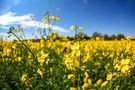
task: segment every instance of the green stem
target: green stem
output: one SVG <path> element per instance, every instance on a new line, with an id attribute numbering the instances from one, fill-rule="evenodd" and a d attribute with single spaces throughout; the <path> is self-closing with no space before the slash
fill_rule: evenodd
<path id="1" fill-rule="evenodd" d="M 79 72 L 78 70 L 79 74 L 79 78 L 78 85 L 78 90 L 81 90 L 81 55 L 79 55 Z M 76 37 L 74 38 L 78 41 L 79 47 L 79 51 L 80 49 L 80 43 L 81 45 L 80 40 L 78 34 L 77 29 L 75 29 Z"/>
<path id="2" fill-rule="evenodd" d="M 78 36 L 77 29 L 75 29 L 75 39 L 78 39 Z"/>
<path id="3" fill-rule="evenodd" d="M 28 46 L 19 38 L 16 34 L 12 32 L 13 35 L 25 46 L 32 55 L 35 59 L 36 58 L 34 54 L 33 53 L 29 47 L 28 49 Z"/>

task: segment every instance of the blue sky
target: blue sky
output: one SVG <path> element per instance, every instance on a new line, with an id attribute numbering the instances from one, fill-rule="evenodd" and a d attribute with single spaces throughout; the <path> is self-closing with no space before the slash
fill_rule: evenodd
<path id="1" fill-rule="evenodd" d="M 56 31 L 61 34 L 66 35 L 72 35 L 75 33 L 74 32 L 69 30 L 69 26 L 73 24 L 80 26 L 84 28 L 83 32 L 89 35 L 93 35 L 91 34 L 96 31 L 101 33 L 103 34 L 107 34 L 111 35 L 112 34 L 123 33 L 126 35 L 130 35 L 135 38 L 135 0 L 0 0 L 0 19 L 1 19 L 0 23 L 1 27 L 0 32 L 1 34 L 6 36 L 7 27 L 14 25 L 20 24 L 20 20 L 22 25 L 23 24 L 27 21 L 28 24 L 29 19 L 27 18 L 31 15 L 34 15 L 37 21 L 37 22 L 41 22 L 44 15 L 46 11 L 49 11 L 51 15 L 55 15 L 59 17 L 60 19 L 56 24 L 55 28 L 54 26 L 54 31 Z M 35 26 L 31 25 L 28 25 L 27 23 L 26 27 L 28 27 L 24 29 L 25 32 L 28 37 L 31 37 L 32 32 L 36 31 L 32 28 Z M 4 18 L 6 17 L 4 16 L 9 17 L 7 21 Z M 5 20 L 5 23 L 2 22 L 2 20 Z M 20 19 L 20 18 L 20 17 L 24 19 Z"/>

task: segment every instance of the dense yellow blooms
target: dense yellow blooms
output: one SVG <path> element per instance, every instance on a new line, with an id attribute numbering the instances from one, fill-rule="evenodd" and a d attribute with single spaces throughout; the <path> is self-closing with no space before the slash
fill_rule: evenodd
<path id="1" fill-rule="evenodd" d="M 11 52 L 11 49 L 6 47 L 6 48 L 3 49 L 4 53 L 3 52 L 3 56 L 10 56 Z"/>
<path id="2" fill-rule="evenodd" d="M 96 37 L 96 41 L 95 39 L 89 40 L 84 40 L 80 41 L 80 43 L 77 41 L 70 41 L 66 39 L 62 42 L 59 40 L 57 40 L 57 34 L 55 33 L 49 35 L 49 39 L 45 41 L 45 40 L 41 39 L 40 42 L 36 42 L 28 41 L 24 43 L 32 50 L 32 51 L 36 57 L 35 62 L 37 59 L 37 67 L 34 72 L 37 75 L 43 77 L 44 71 L 43 70 L 44 66 L 46 71 L 51 75 L 55 72 L 54 64 L 59 68 L 64 67 L 66 73 L 62 76 L 66 78 L 65 82 L 68 81 L 72 84 L 67 87 L 71 90 L 77 90 L 78 88 L 79 87 L 75 86 L 79 76 L 78 73 L 80 74 L 81 72 L 81 84 L 80 88 L 83 90 L 89 90 L 95 88 L 101 87 L 104 88 L 108 86 L 112 80 L 115 80 L 120 77 L 126 76 L 130 76 L 135 66 L 135 43 L 131 41 L 129 36 L 126 40 L 118 41 L 105 41 L 101 38 L 100 37 Z M 24 49 L 24 53 L 28 50 L 22 46 L 20 42 L 12 43 L 5 43 L 3 42 L 0 46 L 3 47 L 0 51 L 0 56 L 2 59 L 2 61 L 8 61 L 8 60 L 13 62 L 22 63 L 23 61 L 27 61 L 26 66 L 35 64 L 32 54 L 29 52 L 26 53 L 26 57 L 22 57 L 22 49 Z M 30 80 L 27 73 L 23 73 L 21 77 L 20 77 L 23 84 L 28 85 Z M 73 30 L 77 27 L 74 25 L 69 28 Z M 52 16 L 50 20 L 54 20 L 56 19 Z M 58 57 L 58 60 L 56 60 L 56 57 Z M 12 60 L 10 59 L 8 58 L 12 58 Z"/>
<path id="3" fill-rule="evenodd" d="M 40 63 L 41 67 L 44 62 L 45 62 L 47 65 L 49 61 L 48 57 L 48 54 L 46 54 L 42 51 L 41 51 L 38 56 L 38 62 Z"/>
<path id="4" fill-rule="evenodd" d="M 130 61 L 129 59 L 122 59 L 120 62 L 121 65 L 128 65 Z"/>
<path id="5" fill-rule="evenodd" d="M 45 47 L 45 42 L 42 38 L 40 41 L 40 45 L 42 49 L 43 48 Z"/>
<path id="6" fill-rule="evenodd" d="M 66 55 L 64 56 L 65 62 L 65 64 L 69 70 L 74 70 L 75 68 L 79 68 L 80 63 L 79 62 L 77 59 L 77 57 L 73 55 Z"/>

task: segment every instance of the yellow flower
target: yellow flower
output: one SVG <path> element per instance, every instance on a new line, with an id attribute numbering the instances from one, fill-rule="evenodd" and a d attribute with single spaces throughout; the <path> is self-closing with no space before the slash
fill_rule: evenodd
<path id="1" fill-rule="evenodd" d="M 50 15 L 49 20 L 58 20 L 58 17 L 56 16 L 51 16 Z"/>
<path id="2" fill-rule="evenodd" d="M 82 87 L 82 90 L 88 90 L 86 89 L 90 86 L 89 85 L 88 83 L 84 83 Z"/>
<path id="3" fill-rule="evenodd" d="M 87 83 L 88 79 L 89 78 L 84 77 L 83 82 L 86 83 Z"/>
<path id="4" fill-rule="evenodd" d="M 81 70 L 84 71 L 86 67 L 84 64 L 82 67 L 81 65 Z"/>
<path id="5" fill-rule="evenodd" d="M 45 47 L 45 42 L 42 38 L 40 41 L 40 44 L 41 48 Z"/>
<path id="6" fill-rule="evenodd" d="M 48 54 L 45 54 L 42 50 L 40 54 L 42 55 L 40 56 L 38 56 L 38 62 L 40 63 L 41 67 L 45 61 L 46 64 L 48 64 L 49 59 L 48 58 Z"/>
<path id="7" fill-rule="evenodd" d="M 41 69 L 38 68 L 37 73 L 41 76 L 42 76 L 42 72 Z"/>
<path id="8" fill-rule="evenodd" d="M 130 60 L 131 59 L 126 59 L 125 62 L 125 64 L 129 64 Z"/>
<path id="9" fill-rule="evenodd" d="M 81 51 L 79 50 L 77 51 L 76 52 L 76 56 L 79 57 L 81 53 Z"/>
<path id="10" fill-rule="evenodd" d="M 47 20 L 42 20 L 42 21 L 45 25 L 47 22 Z"/>
<path id="11" fill-rule="evenodd" d="M 45 25 L 47 22 L 47 18 L 49 17 L 45 16 L 44 16 L 42 20 L 42 21 Z"/>
<path id="12" fill-rule="evenodd" d="M 26 73 L 23 73 L 22 77 L 21 78 L 22 83 L 24 83 L 27 87 L 28 85 L 29 79 Z"/>
<path id="13" fill-rule="evenodd" d="M 80 64 L 78 60 L 77 61 L 77 57 L 73 54 L 74 55 L 65 55 L 64 58 L 65 62 L 64 60 L 65 64 L 69 70 L 74 70 L 74 69 L 79 67 Z"/>
<path id="14" fill-rule="evenodd" d="M 76 28 L 75 24 L 74 26 L 73 24 L 71 27 L 70 25 L 70 30 L 75 30 Z"/>
<path id="15" fill-rule="evenodd" d="M 73 74 L 68 74 L 67 78 L 70 79 L 76 78 L 75 77 L 75 75 Z"/>
<path id="16" fill-rule="evenodd" d="M 112 73 L 108 73 L 110 74 L 107 74 L 107 80 L 111 80 L 112 78 Z"/>
<path id="17" fill-rule="evenodd" d="M 96 82 L 95 86 L 99 86 L 102 82 L 102 79 L 100 79 Z"/>
<path id="18" fill-rule="evenodd" d="M 122 65 L 121 71 L 122 73 L 126 73 L 129 69 L 129 66 L 128 65 L 124 65 L 123 67 Z"/>
<path id="19" fill-rule="evenodd" d="M 107 85 L 108 81 L 104 81 L 101 85 L 101 87 L 105 87 Z"/>
<path id="20" fill-rule="evenodd" d="M 10 53 L 13 51 L 9 48 L 4 48 L 3 52 L 4 50 L 4 54 L 3 55 L 11 56 L 10 55 Z"/>
<path id="21" fill-rule="evenodd" d="M 84 73 L 84 74 L 87 79 L 89 76 L 87 72 Z"/>
<path id="22" fill-rule="evenodd" d="M 76 90 L 78 89 L 74 87 L 70 87 L 70 90 Z"/>
<path id="23" fill-rule="evenodd" d="M 91 85 L 92 85 L 92 83 L 91 79 L 88 79 L 88 84 Z"/>
<path id="24" fill-rule="evenodd" d="M 54 69 L 50 67 L 50 72 L 54 71 L 52 70 Z"/>
<path id="25" fill-rule="evenodd" d="M 20 58 L 19 56 L 17 61 L 21 61 L 21 56 Z"/>
<path id="26" fill-rule="evenodd" d="M 130 60 L 128 59 L 122 59 L 120 63 L 122 64 L 120 65 L 125 65 L 129 64 Z"/>
<path id="27" fill-rule="evenodd" d="M 27 74 L 25 73 L 24 72 L 21 78 L 21 79 L 24 83 L 27 79 Z"/>

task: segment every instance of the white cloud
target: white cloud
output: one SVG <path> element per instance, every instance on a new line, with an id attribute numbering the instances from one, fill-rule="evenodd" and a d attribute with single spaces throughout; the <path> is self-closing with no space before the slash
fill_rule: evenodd
<path id="1" fill-rule="evenodd" d="M 8 36 L 8 34 L 6 33 L 0 33 L 0 35 L 4 36 Z"/>
<path id="2" fill-rule="evenodd" d="M 8 13 L 0 16 L 0 24 L 3 25 L 10 25 L 11 24 L 20 22 L 30 20 L 30 16 L 33 14 L 28 14 L 21 16 L 15 16 L 15 13 L 9 12 Z"/>
<path id="3" fill-rule="evenodd" d="M 25 27 L 35 27 L 35 26 L 39 28 L 46 28 L 46 29 L 50 28 L 55 31 L 62 32 L 69 32 L 69 31 L 64 29 L 64 28 L 54 25 L 50 25 L 48 24 L 44 25 L 42 22 L 36 21 L 24 21 L 17 23 L 20 24 L 24 26 Z"/>
<path id="4" fill-rule="evenodd" d="M 9 13 L 0 16 L 0 24 L 3 28 L 7 29 L 5 28 L 9 28 L 7 26 L 13 25 L 17 25 L 20 24 L 24 26 L 25 28 L 30 27 L 35 27 L 36 24 L 38 26 L 36 27 L 47 28 L 47 30 L 50 26 L 52 30 L 60 32 L 69 32 L 69 31 L 64 29 L 64 28 L 54 25 L 44 25 L 42 22 L 38 21 L 30 21 L 30 18 L 32 14 L 28 14 L 20 16 L 16 16 L 16 14 L 11 12 L 7 12 Z"/>
<path id="5" fill-rule="evenodd" d="M 7 26 L 1 26 L 0 24 L 0 29 L 9 29 L 9 27 Z"/>

